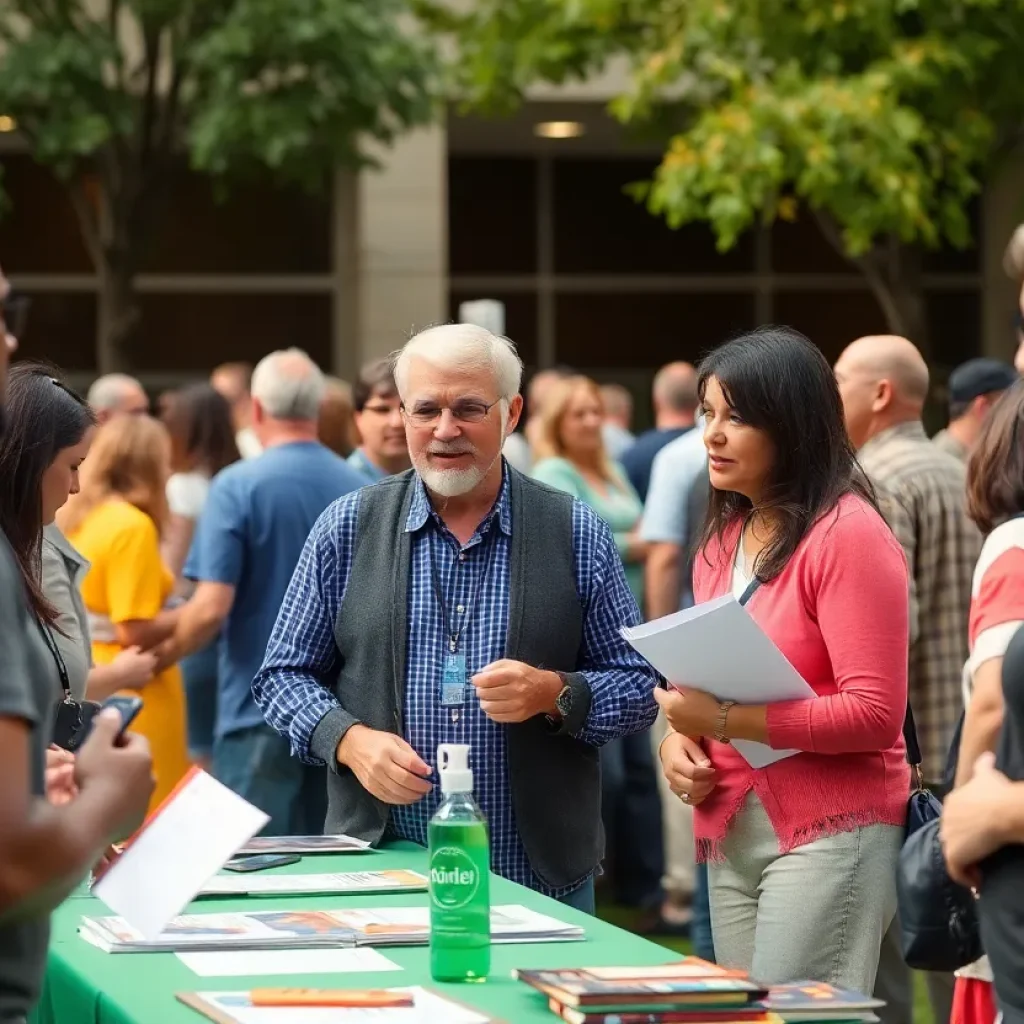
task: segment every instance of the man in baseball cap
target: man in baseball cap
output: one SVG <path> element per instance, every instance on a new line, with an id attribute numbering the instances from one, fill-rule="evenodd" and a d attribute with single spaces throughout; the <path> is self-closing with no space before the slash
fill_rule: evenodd
<path id="1" fill-rule="evenodd" d="M 988 413 L 1003 392 L 1016 382 L 1019 374 L 1008 364 L 991 358 L 976 358 L 963 363 L 951 373 L 948 384 L 950 424 L 933 438 L 933 443 L 945 451 L 966 462 Z"/>

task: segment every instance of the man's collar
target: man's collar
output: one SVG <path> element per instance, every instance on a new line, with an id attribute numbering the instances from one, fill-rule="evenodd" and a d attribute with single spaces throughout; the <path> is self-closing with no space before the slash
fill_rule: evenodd
<path id="1" fill-rule="evenodd" d="M 423 481 L 419 474 L 414 472 L 412 485 L 414 489 L 405 528 L 405 532 L 416 532 L 425 525 L 433 509 Z M 499 526 L 503 533 L 510 536 L 512 532 L 509 490 L 509 469 L 502 458 L 503 475 L 501 487 L 495 504 L 484 520 L 484 523 L 493 516 L 496 508 Z"/>
<path id="2" fill-rule="evenodd" d="M 923 424 L 920 420 L 909 420 L 882 430 L 863 445 L 858 454 L 896 439 L 911 439 L 928 440 Z"/>

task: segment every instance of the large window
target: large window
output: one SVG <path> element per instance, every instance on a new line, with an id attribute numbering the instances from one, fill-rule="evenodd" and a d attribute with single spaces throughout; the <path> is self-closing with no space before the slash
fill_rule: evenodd
<path id="1" fill-rule="evenodd" d="M 696 223 L 674 231 L 625 192 L 629 183 L 647 179 L 657 164 L 654 158 L 458 155 L 449 158 L 451 308 L 453 316 L 461 300 L 488 297 L 505 301 L 509 336 L 518 343 L 528 367 L 564 362 L 602 377 L 647 382 L 651 370 L 672 359 L 693 359 L 735 333 L 762 323 L 786 323 L 806 332 L 831 360 L 854 337 L 887 330 L 885 318 L 863 275 L 828 243 L 811 214 L 743 238 L 729 253 L 719 253 L 709 228 Z M 935 375 L 940 381 L 952 365 L 979 353 L 981 324 L 980 203 L 970 209 L 975 244 L 966 250 L 929 253 L 925 260 L 926 299 Z"/>

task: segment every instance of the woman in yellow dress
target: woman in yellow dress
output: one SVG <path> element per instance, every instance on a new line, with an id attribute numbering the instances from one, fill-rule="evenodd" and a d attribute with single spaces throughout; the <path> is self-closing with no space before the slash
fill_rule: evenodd
<path id="1" fill-rule="evenodd" d="M 80 492 L 65 506 L 59 522 L 66 537 L 91 564 L 81 587 L 91 626 L 93 657 L 97 665 L 108 664 L 125 648 L 154 649 L 172 634 L 178 613 L 164 607 L 174 588 L 174 578 L 160 558 L 160 533 L 167 519 L 165 489 L 169 471 L 169 439 L 164 426 L 149 417 L 123 416 L 99 427 L 89 456 L 80 470 Z M 176 664 L 160 672 L 139 690 L 123 691 L 139 695 L 145 703 L 131 729 L 147 737 L 151 748 L 156 784 L 150 810 L 166 797 L 188 768 L 184 690 L 179 669 Z"/>

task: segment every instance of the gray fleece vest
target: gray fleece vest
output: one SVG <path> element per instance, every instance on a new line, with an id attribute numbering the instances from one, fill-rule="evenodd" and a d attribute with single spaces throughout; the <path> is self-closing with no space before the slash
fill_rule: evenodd
<path id="1" fill-rule="evenodd" d="M 511 519 L 509 624 L 504 656 L 537 667 L 565 672 L 573 692 L 573 712 L 556 730 L 543 714 L 523 723 L 506 725 L 508 771 L 517 826 L 533 870 L 549 886 L 565 886 L 580 881 L 595 869 L 602 855 L 599 750 L 573 737 L 589 714 L 590 691 L 583 677 L 576 672 L 583 640 L 583 609 L 576 589 L 571 497 L 523 476 L 509 467 Z M 348 769 L 336 764 L 337 743 L 353 723 L 402 734 L 412 534 L 404 530 L 414 492 L 412 471 L 383 481 L 361 491 L 353 565 L 334 631 L 341 666 L 334 691 L 341 706 L 325 716 L 314 733 L 310 748 L 333 769 L 328 778 L 328 832 L 343 832 L 378 844 L 389 821 L 389 806 L 371 796 Z"/>

